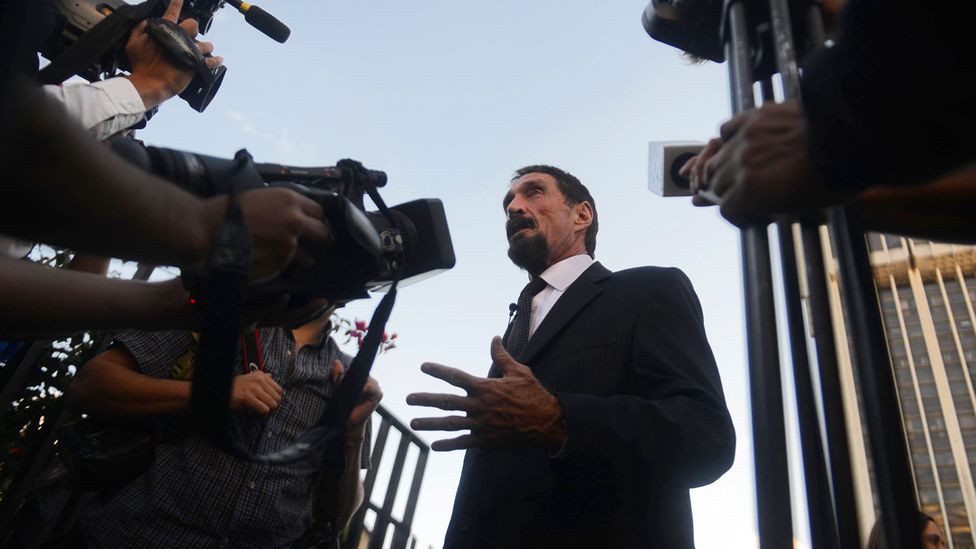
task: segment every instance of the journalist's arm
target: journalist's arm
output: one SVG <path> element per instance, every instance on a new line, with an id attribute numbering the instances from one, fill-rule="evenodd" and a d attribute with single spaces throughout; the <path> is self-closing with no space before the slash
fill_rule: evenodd
<path id="1" fill-rule="evenodd" d="M 346 466 L 339 481 L 339 492 L 337 502 L 337 526 L 340 530 L 346 527 L 354 514 L 363 502 L 364 493 L 358 465 L 362 462 L 362 452 L 364 444 L 370 444 L 366 439 L 370 418 L 383 396 L 382 392 L 376 380 L 370 377 L 362 392 L 359 403 L 352 413 L 347 423 L 347 434 L 345 444 L 345 460 Z"/>
<path id="2" fill-rule="evenodd" d="M 103 140 L 140 122 L 148 111 L 182 92 L 191 81 L 194 75 L 193 71 L 173 64 L 160 45 L 146 33 L 146 22 L 142 21 L 132 30 L 125 47 L 125 53 L 130 65 L 130 74 L 92 83 L 73 82 L 62 85 L 48 85 L 43 88 L 50 98 L 63 104 L 67 111 L 74 117 L 98 140 Z M 171 0 L 163 19 L 177 23 L 183 0 Z M 190 38 L 195 38 L 200 30 L 194 19 L 185 19 L 180 25 Z M 198 47 L 203 54 L 211 54 L 214 49 L 213 43 L 199 42 Z M 207 66 L 212 69 L 223 63 L 221 57 L 211 57 L 206 60 Z"/>
<path id="3" fill-rule="evenodd" d="M 859 200 L 863 214 L 865 226 L 870 230 L 941 241 L 971 244 L 976 243 L 976 217 L 972 214 L 976 206 L 976 167 L 970 167 L 925 185 L 901 187 L 871 187 L 860 193 Z"/>
<path id="4" fill-rule="evenodd" d="M 67 119 L 63 111 L 23 80 L 10 85 L 0 106 L 0 162 L 7 170 L 2 181 L 4 200 L 0 201 L 0 233 L 115 257 L 201 269 L 207 266 L 211 239 L 227 211 L 227 196 L 202 200 L 157 177 L 138 170 L 95 142 L 78 126 Z M 253 239 L 252 279 L 266 279 L 280 272 L 295 256 L 301 246 L 320 246 L 330 238 L 318 203 L 284 189 L 262 189 L 241 193 L 238 198 Z"/>
<path id="5" fill-rule="evenodd" d="M 822 51 L 804 63 L 803 98 L 780 104 L 772 104 L 738 115 L 721 127 L 721 147 L 700 168 L 704 186 L 723 198 L 721 214 L 737 225 L 773 214 L 808 212 L 851 199 L 863 190 L 876 186 L 893 187 L 926 184 L 962 168 L 976 159 L 976 139 L 971 129 L 976 122 L 976 110 L 968 92 L 976 86 L 976 55 L 966 24 L 973 16 L 971 4 L 951 12 L 919 9 L 915 3 L 904 1 L 851 0 L 844 12 L 837 45 Z M 949 235 L 955 239 L 972 237 L 970 233 Z"/>
<path id="6" fill-rule="evenodd" d="M 157 414 L 181 412 L 189 409 L 191 382 L 186 380 L 156 378 L 141 373 L 133 356 L 123 347 L 117 346 L 95 357 L 79 371 L 70 388 L 70 394 L 83 410 L 96 415 L 117 419 L 134 419 Z M 231 396 L 231 407 L 238 410 L 247 409 L 266 415 L 278 407 L 282 396 L 282 389 L 268 374 L 259 371 L 234 377 Z"/>
<path id="7" fill-rule="evenodd" d="M 189 327 L 194 317 L 187 295 L 179 280 L 157 283 L 111 279 L 100 274 L 64 269 L 56 269 L 28 261 L 0 256 L 0 337 L 10 338 L 55 336 L 73 333 L 81 329 L 104 330 L 138 327 L 149 329 Z"/>

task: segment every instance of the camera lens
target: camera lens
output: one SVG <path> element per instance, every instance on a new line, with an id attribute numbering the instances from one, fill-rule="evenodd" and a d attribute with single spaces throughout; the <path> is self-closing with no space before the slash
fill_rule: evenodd
<path id="1" fill-rule="evenodd" d="M 695 153 L 687 152 L 676 157 L 674 162 L 671 164 L 670 171 L 671 178 L 676 186 L 684 190 L 690 190 L 690 179 L 679 174 L 679 171 L 684 164 L 693 157 L 695 156 Z"/>

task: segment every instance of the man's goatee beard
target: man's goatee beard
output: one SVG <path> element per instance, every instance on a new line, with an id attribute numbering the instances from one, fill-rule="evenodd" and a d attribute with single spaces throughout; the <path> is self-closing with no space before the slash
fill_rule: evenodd
<path id="1" fill-rule="evenodd" d="M 532 276 L 538 276 L 548 268 L 549 248 L 546 239 L 541 234 L 536 234 L 535 236 L 523 238 L 511 243 L 507 254 L 514 264 L 525 270 Z"/>

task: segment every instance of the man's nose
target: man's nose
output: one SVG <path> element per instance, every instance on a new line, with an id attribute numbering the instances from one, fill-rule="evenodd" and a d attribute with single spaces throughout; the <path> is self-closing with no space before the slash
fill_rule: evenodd
<path id="1" fill-rule="evenodd" d="M 506 208 L 506 213 L 508 218 L 517 217 L 524 215 L 525 211 L 521 202 L 519 198 L 517 197 L 511 201 Z"/>

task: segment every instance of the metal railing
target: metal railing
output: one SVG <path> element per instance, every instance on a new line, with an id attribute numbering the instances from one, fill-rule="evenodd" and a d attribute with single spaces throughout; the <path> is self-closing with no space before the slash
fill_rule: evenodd
<path id="1" fill-rule="evenodd" d="M 369 535 L 368 549 L 381 549 L 384 545 L 389 527 L 394 527 L 391 549 L 405 549 L 408 545 L 412 549 L 416 547 L 416 539 L 411 536 L 412 523 L 414 518 L 421 486 L 430 450 L 429 446 L 404 424 L 383 407 L 376 409 L 382 420 L 371 453 L 372 462 L 364 482 L 364 504 L 357 512 L 352 521 L 342 545 L 342 549 L 352 549 L 357 548 L 364 531 L 366 514 L 368 510 L 376 513 L 373 527 Z M 386 485 L 381 504 L 376 503 L 373 498 L 380 466 L 386 453 L 391 428 L 399 432 L 400 438 L 396 449 L 390 477 Z M 410 483 L 405 509 L 401 518 L 397 519 L 392 515 L 402 479 L 408 452 L 411 445 L 417 447 L 418 452 Z"/>

